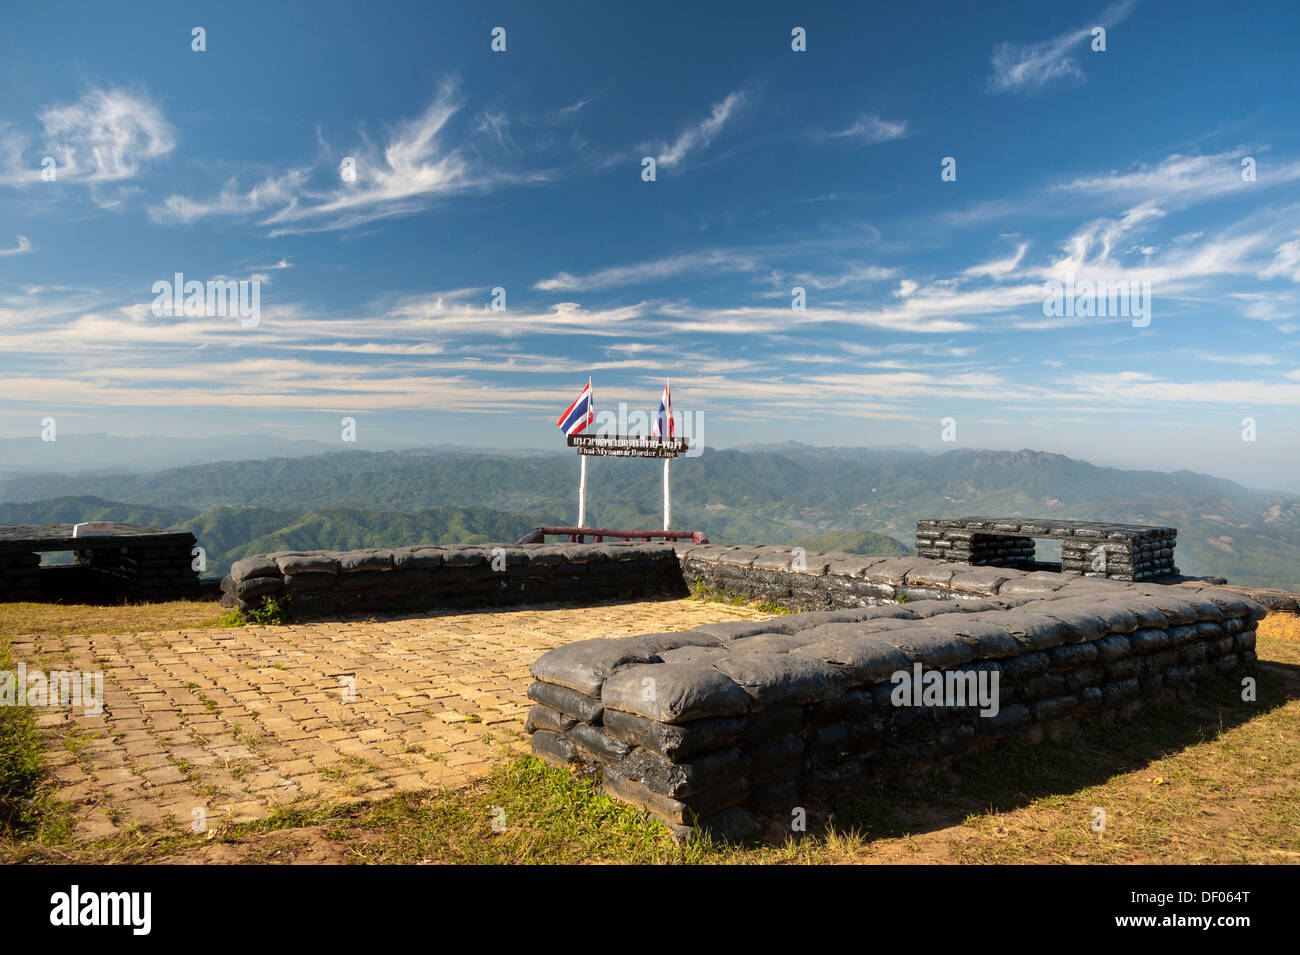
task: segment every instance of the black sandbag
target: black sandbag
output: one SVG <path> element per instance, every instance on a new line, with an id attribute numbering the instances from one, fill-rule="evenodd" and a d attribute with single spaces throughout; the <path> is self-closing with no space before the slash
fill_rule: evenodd
<path id="1" fill-rule="evenodd" d="M 1020 644 L 1025 649 L 1031 651 L 1042 651 L 1073 641 L 1073 633 L 1070 627 L 1062 622 L 1038 613 L 1018 609 L 1006 612 L 998 621 Z"/>
<path id="2" fill-rule="evenodd" d="M 756 811 L 785 814 L 787 819 L 793 819 L 788 815 L 801 804 L 799 783 L 793 779 L 752 785 L 746 805 Z"/>
<path id="3" fill-rule="evenodd" d="M 600 723 L 603 712 L 603 707 L 600 701 L 565 687 L 540 681 L 535 681 L 528 686 L 527 696 L 535 702 L 542 703 L 565 714 L 587 723 Z"/>
<path id="4" fill-rule="evenodd" d="M 1195 625 L 1178 625 L 1170 627 L 1167 631 L 1171 645 L 1176 646 L 1180 646 L 1197 641 L 1199 636 Z"/>
<path id="5" fill-rule="evenodd" d="M 811 639 L 801 631 L 793 634 L 783 634 L 773 633 L 761 634 L 734 641 L 730 646 L 732 651 L 771 653 L 788 653 L 797 648 L 816 642 L 815 638 Z"/>
<path id="6" fill-rule="evenodd" d="M 802 732 L 806 718 L 806 710 L 801 706 L 795 705 L 775 709 L 763 710 L 753 713 L 746 724 L 741 736 L 742 742 L 748 745 L 764 742 Z"/>
<path id="7" fill-rule="evenodd" d="M 1030 712 L 1028 708 L 1022 705 L 1014 704 L 1001 707 L 996 715 L 983 718 L 976 724 L 976 732 L 986 732 L 992 735 L 1006 735 L 1030 721 Z"/>
<path id="8" fill-rule="evenodd" d="M 1105 673 L 1102 668 L 1090 666 L 1082 666 L 1076 669 L 1064 673 L 1065 688 L 1068 693 L 1076 693 L 1085 687 L 1102 683 L 1105 678 Z"/>
<path id="9" fill-rule="evenodd" d="M 730 653 L 730 649 L 724 646 L 686 646 L 673 649 L 659 651 L 656 656 L 661 663 L 681 663 L 711 665 L 717 660 Z"/>
<path id="10" fill-rule="evenodd" d="M 1260 619 L 1267 613 L 1267 609 L 1255 600 L 1230 591 L 1209 588 L 1200 592 L 1197 596 L 1210 600 L 1223 611 L 1225 618 L 1238 618 L 1242 617 Z"/>
<path id="11" fill-rule="evenodd" d="M 277 575 L 253 577 L 233 581 L 233 594 L 237 599 L 249 602 L 255 602 L 261 597 L 282 591 L 284 585 L 282 577 Z"/>
<path id="12" fill-rule="evenodd" d="M 818 727 L 840 723 L 850 723 L 865 719 L 871 715 L 875 708 L 869 688 L 849 691 L 812 705 L 808 710 L 810 726 Z"/>
<path id="13" fill-rule="evenodd" d="M 1014 656 L 1020 652 L 1020 645 L 1005 629 L 988 619 L 970 617 L 964 614 L 954 614 L 949 616 L 929 620 L 926 627 L 940 632 L 954 634 L 971 648 L 976 658 L 981 660 Z"/>
<path id="14" fill-rule="evenodd" d="M 656 652 L 637 638 L 616 639 L 596 638 L 565 645 L 546 652 L 533 663 L 530 672 L 534 679 L 566 687 L 589 696 L 598 696 L 607 677 L 618 667 L 635 663 L 649 663 L 656 659 Z"/>
<path id="15" fill-rule="evenodd" d="M 335 574 L 302 572 L 289 575 L 283 578 L 285 592 L 291 594 L 313 593 L 333 589 L 338 579 Z"/>
<path id="16" fill-rule="evenodd" d="M 598 757 L 601 762 L 617 762 L 625 758 L 630 753 L 630 746 L 609 736 L 598 727 L 585 723 L 577 723 L 566 734 L 574 744 Z"/>
<path id="17" fill-rule="evenodd" d="M 888 680 L 895 671 L 910 669 L 911 661 L 907 655 L 879 635 L 870 635 L 826 640 L 796 649 L 790 656 L 803 656 L 842 667 L 847 671 L 849 685 L 868 685 Z"/>
<path id="18" fill-rule="evenodd" d="M 549 762 L 565 765 L 576 760 L 576 752 L 573 746 L 565 736 L 550 732 L 538 731 L 531 734 L 531 746 L 533 754 Z"/>
<path id="19" fill-rule="evenodd" d="M 917 621 L 907 618 L 882 618 L 856 622 L 836 622 L 826 623 L 804 630 L 798 631 L 797 635 L 808 638 L 808 645 L 825 641 L 874 635 L 885 631 L 917 626 Z"/>
<path id="20" fill-rule="evenodd" d="M 1087 607 L 1088 612 L 1093 613 L 1102 619 L 1105 624 L 1108 633 L 1117 634 L 1127 634 L 1136 631 L 1142 624 L 1137 616 L 1124 602 L 1116 601 L 1107 601 L 1099 603 L 1094 603 Z"/>
<path id="21" fill-rule="evenodd" d="M 1097 647 L 1090 643 L 1065 645 L 1047 651 L 1049 663 L 1049 671 L 1061 671 L 1094 664 L 1099 659 L 1099 652 Z"/>
<path id="22" fill-rule="evenodd" d="M 715 839 L 731 843 L 740 843 L 758 836 L 759 827 L 752 814 L 740 806 L 732 806 L 698 821 L 695 828 L 702 833 L 706 833 Z"/>
<path id="23" fill-rule="evenodd" d="M 879 639 L 899 649 L 913 661 L 920 662 L 926 667 L 934 669 L 946 669 L 969 662 L 975 658 L 974 649 L 953 634 L 921 626 L 881 632 Z"/>
<path id="24" fill-rule="evenodd" d="M 695 630 L 662 632 L 643 635 L 637 638 L 648 648 L 657 652 L 667 651 L 687 647 L 697 647 L 717 646 L 721 643 L 717 637 Z"/>
<path id="25" fill-rule="evenodd" d="M 1015 698 L 1024 701 L 1030 701 L 1048 698 L 1065 694 L 1066 685 L 1063 675 L 1050 673 L 1038 676 L 1018 684 Z"/>
<path id="26" fill-rule="evenodd" d="M 1094 613 L 1075 607 L 1062 604 L 1055 606 L 1045 607 L 1035 612 L 1062 622 L 1069 627 L 1071 635 L 1067 642 L 1075 643 L 1098 640 L 1105 636 L 1109 631 L 1106 620 Z"/>
<path id="27" fill-rule="evenodd" d="M 393 549 L 395 569 L 404 570 L 418 570 L 431 571 L 442 567 L 444 550 L 442 548 L 427 546 L 414 546 L 402 548 Z"/>
<path id="28" fill-rule="evenodd" d="M 704 625 L 695 628 L 695 632 L 715 638 L 721 642 L 728 642 L 763 633 L 794 633 L 795 627 L 789 622 L 790 615 L 780 620 L 762 621 L 728 621 Z"/>
<path id="29" fill-rule="evenodd" d="M 763 653 L 750 653 L 737 647 L 730 656 L 714 663 L 714 668 L 728 676 L 762 705 L 769 706 L 792 701 L 808 703 L 836 694 L 850 683 L 849 670 L 806 655 Z"/>
<path id="30" fill-rule="evenodd" d="M 538 703 L 531 707 L 525 721 L 525 731 L 530 733 L 539 730 L 557 733 L 564 733 L 579 722 L 574 718 L 543 704 Z"/>
<path id="31" fill-rule="evenodd" d="M 629 779 L 613 768 L 606 766 L 603 770 L 603 788 L 611 795 L 676 824 L 692 824 L 698 820 L 744 801 L 748 793 L 747 779 L 741 778 L 680 800 L 657 793 L 635 780 Z"/>
<path id="32" fill-rule="evenodd" d="M 1104 663 L 1110 663 L 1129 656 L 1134 652 L 1129 636 L 1117 634 L 1103 638 L 1094 644 L 1098 651 L 1100 660 Z"/>
<path id="33" fill-rule="evenodd" d="M 1108 707 L 1117 706 L 1139 695 L 1140 691 L 1140 685 L 1138 680 L 1134 678 L 1123 680 L 1103 685 L 1101 689 L 1103 705 Z"/>
<path id="34" fill-rule="evenodd" d="M 230 574 L 235 581 L 248 580 L 254 578 L 272 577 L 276 578 L 283 577 L 276 560 L 266 556 L 255 556 L 236 561 L 232 564 Z"/>
<path id="35" fill-rule="evenodd" d="M 1222 638 L 1225 634 L 1225 630 L 1222 623 L 1201 621 L 1194 625 L 1200 639 L 1208 643 L 1214 642 Z"/>
<path id="36" fill-rule="evenodd" d="M 810 765 L 801 783 L 801 795 L 808 800 L 815 799 L 820 800 L 849 793 L 860 788 L 869 775 L 873 756 L 863 755 L 854 758 L 837 760 L 833 763 Z"/>
<path id="37" fill-rule="evenodd" d="M 276 559 L 277 566 L 283 575 L 290 575 L 306 573 L 322 573 L 332 575 L 338 575 L 340 568 L 340 562 L 325 552 L 302 554 L 289 554 Z"/>
<path id="38" fill-rule="evenodd" d="M 797 778 L 801 771 L 804 755 L 804 740 L 799 737 L 787 737 L 750 747 L 746 750 L 749 760 L 749 777 L 752 785 L 759 782 Z"/>
<path id="39" fill-rule="evenodd" d="M 1143 668 L 1138 658 L 1132 656 L 1111 661 L 1105 665 L 1103 670 L 1105 682 L 1113 682 L 1141 675 Z"/>
<path id="40" fill-rule="evenodd" d="M 679 799 L 690 796 L 746 776 L 750 765 L 742 749 L 733 747 L 728 749 L 700 755 L 684 763 L 676 763 L 647 749 L 639 748 L 632 750 L 616 767 L 618 774 L 641 783 L 654 792 Z"/>
<path id="41" fill-rule="evenodd" d="M 840 724 L 824 727 L 811 734 L 807 742 L 807 751 L 809 759 L 818 765 L 848 757 L 870 752 L 880 746 L 887 723 L 884 718 L 872 718 L 859 723 L 849 724 Z"/>
<path id="42" fill-rule="evenodd" d="M 1149 595 L 1145 598 L 1147 602 L 1157 607 L 1164 615 L 1172 626 L 1185 625 L 1195 623 L 1199 618 L 1199 612 L 1196 602 L 1168 592 L 1167 587 L 1165 591 Z"/>
<path id="43" fill-rule="evenodd" d="M 1128 637 L 1134 652 L 1138 654 L 1148 654 L 1158 652 L 1166 649 L 1172 644 L 1167 630 L 1159 629 L 1140 629 Z"/>
<path id="44" fill-rule="evenodd" d="M 647 748 L 675 762 L 682 762 L 698 754 L 730 747 L 740 739 L 746 723 L 741 718 L 719 717 L 700 719 L 684 724 L 666 724 L 614 709 L 604 711 L 604 729 L 607 734 L 628 744 Z"/>
<path id="45" fill-rule="evenodd" d="M 739 716 L 747 712 L 751 705 L 751 697 L 728 676 L 712 666 L 690 663 L 665 663 L 625 666 L 606 679 L 602 692 L 602 702 L 607 707 L 637 714 L 659 722 L 678 723 L 715 716 Z"/>
<path id="46" fill-rule="evenodd" d="M 1149 597 L 1126 597 L 1123 604 L 1137 618 L 1139 630 L 1144 629 L 1167 629 L 1170 625 L 1169 619 Z"/>

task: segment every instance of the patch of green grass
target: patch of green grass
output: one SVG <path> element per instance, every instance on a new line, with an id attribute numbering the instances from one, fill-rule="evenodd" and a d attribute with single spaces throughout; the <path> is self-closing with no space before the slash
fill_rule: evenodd
<path id="1" fill-rule="evenodd" d="M 0 706 L 0 830 L 8 831 L 28 829 L 35 822 L 33 798 L 39 783 L 45 774 L 44 756 L 37 735 L 35 719 L 30 706 Z M 8 637 L 0 636 L 0 672 L 14 672 L 15 668 Z"/>
<path id="2" fill-rule="evenodd" d="M 291 598 L 270 596 L 265 598 L 259 607 L 245 614 L 250 624 L 272 626 L 284 625 L 292 622 Z"/>

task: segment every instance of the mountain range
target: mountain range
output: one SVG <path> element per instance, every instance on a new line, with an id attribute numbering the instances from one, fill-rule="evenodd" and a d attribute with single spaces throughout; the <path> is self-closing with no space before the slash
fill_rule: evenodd
<path id="1" fill-rule="evenodd" d="M 709 448 L 698 458 L 680 458 L 672 464 L 674 527 L 703 530 L 712 541 L 806 544 L 829 536 L 873 553 L 908 551 L 918 518 L 983 514 L 1160 524 L 1179 528 L 1177 563 L 1186 575 L 1224 575 L 1237 584 L 1294 588 L 1300 580 L 1300 496 L 1246 488 L 1234 482 L 1186 471 L 1172 473 L 1105 468 L 1049 452 L 957 449 L 937 455 L 914 449 L 827 448 L 785 443 L 743 450 Z M 533 525 L 574 522 L 578 461 L 569 453 L 420 449 L 343 452 L 199 464 L 142 473 L 0 475 L 0 524 L 112 519 L 192 530 L 209 553 L 210 574 L 241 556 L 270 550 L 514 540 Z M 662 526 L 662 466 L 657 460 L 590 460 L 587 522 L 590 526 L 652 528 Z"/>

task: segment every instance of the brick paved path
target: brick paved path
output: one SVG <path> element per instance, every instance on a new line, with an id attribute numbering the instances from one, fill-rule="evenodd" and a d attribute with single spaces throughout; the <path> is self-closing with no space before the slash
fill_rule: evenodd
<path id="1" fill-rule="evenodd" d="M 36 711 L 60 797 L 76 806 L 76 836 L 85 839 L 113 835 L 132 825 L 148 832 L 192 825 L 201 810 L 208 826 L 258 819 L 285 803 L 376 798 L 404 790 L 457 786 L 485 773 L 491 760 L 511 745 L 522 751 L 529 665 L 548 648 L 587 638 L 685 629 L 711 621 L 764 616 L 754 609 L 687 599 L 559 609 L 529 609 L 382 620 L 132 634 L 16 637 L 13 658 L 32 668 L 104 672 L 106 704 L 102 715 L 87 715 L 80 709 L 41 707 Z"/>

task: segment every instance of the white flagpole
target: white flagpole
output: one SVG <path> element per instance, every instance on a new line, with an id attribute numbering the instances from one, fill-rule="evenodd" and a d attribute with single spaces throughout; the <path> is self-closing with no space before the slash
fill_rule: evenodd
<path id="1" fill-rule="evenodd" d="M 588 456 L 584 454 L 580 454 L 580 474 L 579 493 L 578 516 L 578 527 L 585 527 L 585 507 L 587 476 L 587 460 Z"/>
<path id="2" fill-rule="evenodd" d="M 671 458 L 665 457 L 664 462 L 664 531 L 671 530 L 670 476 L 670 466 Z"/>

